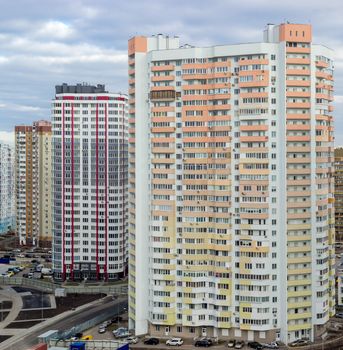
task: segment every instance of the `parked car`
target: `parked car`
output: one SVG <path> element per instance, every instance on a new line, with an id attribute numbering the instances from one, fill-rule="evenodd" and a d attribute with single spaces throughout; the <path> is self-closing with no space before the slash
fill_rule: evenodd
<path id="1" fill-rule="evenodd" d="M 242 349 L 244 347 L 245 343 L 244 341 L 236 341 L 235 348 L 238 349 Z"/>
<path id="2" fill-rule="evenodd" d="M 112 322 L 110 321 L 112 320 L 106 320 L 108 321 L 104 321 L 103 323 L 106 327 L 110 326 Z"/>
<path id="3" fill-rule="evenodd" d="M 32 262 L 30 263 L 35 264 L 39 264 L 39 261 L 35 259 L 34 259 L 30 261 Z"/>
<path id="4" fill-rule="evenodd" d="M 299 339 L 289 344 L 288 345 L 292 347 L 304 346 L 309 344 L 310 342 L 308 340 L 304 339 Z"/>
<path id="5" fill-rule="evenodd" d="M 93 336 L 91 335 L 84 335 L 86 336 L 82 336 L 81 339 L 82 340 L 93 340 Z"/>
<path id="6" fill-rule="evenodd" d="M 111 319 L 111 323 L 115 323 L 122 322 L 123 318 L 120 316 L 116 316 Z"/>
<path id="7" fill-rule="evenodd" d="M 259 350 L 262 350 L 263 349 L 263 345 L 261 343 L 257 342 L 253 341 L 255 342 L 248 342 L 248 346 L 251 348 Z"/>
<path id="8" fill-rule="evenodd" d="M 236 344 L 236 340 L 232 339 L 234 340 L 229 340 L 228 344 L 226 345 L 230 348 L 234 348 L 235 344 Z"/>
<path id="9" fill-rule="evenodd" d="M 144 342 L 145 345 L 155 345 L 159 344 L 159 339 L 155 338 L 147 338 L 149 339 L 145 339 Z"/>
<path id="10" fill-rule="evenodd" d="M 211 344 L 213 344 L 211 339 L 206 338 L 202 338 L 202 339 L 197 340 L 194 345 L 197 347 L 209 347 L 213 345 Z"/>
<path id="11" fill-rule="evenodd" d="M 336 313 L 335 316 L 335 317 L 339 318 L 343 318 L 343 312 L 338 312 L 340 313 Z"/>
<path id="12" fill-rule="evenodd" d="M 132 336 L 130 337 L 129 337 L 123 340 L 129 344 L 137 344 L 139 340 L 137 337 Z"/>
<path id="13" fill-rule="evenodd" d="M 183 342 L 182 338 L 172 338 L 168 340 L 167 339 L 166 344 L 168 346 L 180 346 L 184 343 Z"/>
<path id="14" fill-rule="evenodd" d="M 105 333 L 107 329 L 106 327 L 102 325 L 102 327 L 101 325 L 98 329 L 98 333 L 101 334 Z"/>
<path id="15" fill-rule="evenodd" d="M 115 335 L 120 332 L 125 331 L 127 331 L 127 328 L 123 327 L 120 327 L 112 331 L 113 335 Z"/>
<path id="16" fill-rule="evenodd" d="M 128 330 L 124 330 L 126 331 L 123 331 L 116 333 L 115 338 L 126 338 L 132 335 L 131 334 Z"/>
<path id="17" fill-rule="evenodd" d="M 273 349 L 278 349 L 279 347 L 277 343 L 277 342 L 274 341 L 270 343 L 265 343 L 261 344 L 266 348 Z"/>

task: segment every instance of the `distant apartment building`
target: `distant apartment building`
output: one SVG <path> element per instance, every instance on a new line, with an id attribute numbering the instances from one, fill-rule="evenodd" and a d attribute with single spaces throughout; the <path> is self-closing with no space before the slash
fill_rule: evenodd
<path id="1" fill-rule="evenodd" d="M 16 228 L 20 244 L 47 247 L 51 247 L 52 235 L 51 192 L 51 123 L 47 121 L 37 121 L 31 126 L 15 126 L 15 164 Z"/>
<path id="2" fill-rule="evenodd" d="M 129 70 L 129 236 L 129 321 L 136 334 L 195 337 L 204 336 L 254 340 L 263 342 L 279 339 L 287 343 L 303 337 L 313 339 L 322 333 L 330 317 L 335 313 L 333 177 L 333 68 L 332 51 L 325 46 L 312 44 L 312 26 L 299 24 L 267 25 L 263 42 L 209 47 L 180 46 L 178 38 L 159 35 L 152 37 L 137 36 L 130 40 L 128 48 Z"/>
<path id="3" fill-rule="evenodd" d="M 56 92 L 52 110 L 52 128 L 53 132 L 52 153 L 53 171 L 52 175 L 53 187 L 53 267 L 57 278 L 76 280 L 84 279 L 93 280 L 113 280 L 125 275 L 127 267 L 127 227 L 128 223 L 127 212 L 127 144 L 128 140 L 127 121 L 127 95 L 106 92 L 104 85 L 63 85 L 56 86 Z"/>
<path id="4" fill-rule="evenodd" d="M 335 160 L 335 190 L 334 194 L 335 198 L 335 237 L 337 242 L 343 242 L 343 148 L 335 148 L 334 154 Z"/>
<path id="5" fill-rule="evenodd" d="M 14 149 L 9 145 L 0 142 L 0 234 L 8 232 L 9 229 L 14 229 L 15 225 L 14 198 Z"/>

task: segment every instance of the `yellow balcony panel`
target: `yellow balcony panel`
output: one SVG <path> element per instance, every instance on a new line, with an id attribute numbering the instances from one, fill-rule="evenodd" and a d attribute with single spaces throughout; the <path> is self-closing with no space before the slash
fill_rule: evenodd
<path id="1" fill-rule="evenodd" d="M 305 307 L 311 307 L 312 304 L 311 301 L 303 301 L 301 302 L 287 303 L 287 308 L 289 309 L 293 309 Z"/>
<path id="2" fill-rule="evenodd" d="M 311 329 L 312 327 L 313 326 L 309 323 L 305 323 L 307 324 L 302 324 L 288 325 L 288 331 L 295 331 L 305 329 Z"/>
<path id="3" fill-rule="evenodd" d="M 252 281 L 250 280 L 241 280 L 240 279 L 239 284 L 244 285 L 252 285 Z"/>
<path id="4" fill-rule="evenodd" d="M 252 313 L 246 312 L 240 312 L 240 314 L 239 314 L 241 319 L 243 318 L 248 319 L 252 319 Z"/>
<path id="5" fill-rule="evenodd" d="M 232 327 L 232 324 L 229 322 L 218 322 L 218 326 L 217 327 L 219 328 L 228 329 Z"/>
<path id="6" fill-rule="evenodd" d="M 288 320 L 296 320 L 300 319 L 311 318 L 312 316 L 313 315 L 309 312 L 305 312 L 307 313 L 288 313 Z"/>
<path id="7" fill-rule="evenodd" d="M 309 235 L 305 235 L 293 236 L 288 235 L 287 238 L 287 240 L 288 242 L 293 241 L 309 241 L 313 238 Z"/>
<path id="8" fill-rule="evenodd" d="M 162 300 L 164 302 L 174 303 L 175 301 L 175 297 L 163 297 Z"/>
<path id="9" fill-rule="evenodd" d="M 182 314 L 187 316 L 192 315 L 193 311 L 192 309 L 182 309 Z"/>
<path id="10" fill-rule="evenodd" d="M 185 304 L 192 304 L 193 302 L 193 298 L 182 298 L 182 302 Z"/>
<path id="11" fill-rule="evenodd" d="M 287 247 L 287 251 L 288 253 L 297 252 L 309 252 L 311 251 L 311 247 L 309 246 L 299 246 L 301 247 L 297 246 L 299 247 Z"/>
<path id="12" fill-rule="evenodd" d="M 307 256 L 305 257 L 288 258 L 287 260 L 288 265 L 289 264 L 304 263 L 311 263 L 311 257 L 309 256 Z"/>
<path id="13" fill-rule="evenodd" d="M 240 249 L 242 252 L 255 252 L 268 253 L 270 250 L 270 248 L 268 247 L 254 246 L 256 247 L 250 246 L 252 247 L 247 247 L 241 246 Z"/>
<path id="14" fill-rule="evenodd" d="M 174 270 L 176 269 L 176 265 L 174 264 L 166 264 L 161 268 L 165 269 Z"/>
<path id="15" fill-rule="evenodd" d="M 303 268 L 301 269 L 288 269 L 287 273 L 289 274 L 287 275 L 297 275 L 302 274 L 302 275 L 306 274 L 310 274 L 311 273 L 311 269 L 309 268 Z"/>
<path id="16" fill-rule="evenodd" d="M 175 276 L 171 275 L 163 275 L 163 278 L 162 279 L 166 281 L 174 281 L 175 280 Z"/>
<path id="17" fill-rule="evenodd" d="M 292 291 L 287 293 L 287 297 L 296 297 L 307 296 L 311 296 L 311 294 L 312 294 L 310 290 L 304 290 L 300 291 Z"/>
<path id="18" fill-rule="evenodd" d="M 182 287 L 182 292 L 185 293 L 190 293 L 194 292 L 194 288 L 190 287 Z"/>
<path id="19" fill-rule="evenodd" d="M 306 230 L 311 228 L 311 225 L 309 224 L 288 224 L 287 226 L 287 230 Z"/>
<path id="20" fill-rule="evenodd" d="M 240 324 L 240 329 L 243 330 L 250 330 L 251 329 L 251 325 L 247 324 Z"/>

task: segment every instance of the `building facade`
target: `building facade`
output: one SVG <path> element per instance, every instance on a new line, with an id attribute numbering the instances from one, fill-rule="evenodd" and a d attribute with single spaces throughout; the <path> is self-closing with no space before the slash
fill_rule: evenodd
<path id="1" fill-rule="evenodd" d="M 127 95 L 108 93 L 103 85 L 92 86 L 79 84 L 75 86 L 64 84 L 56 87 L 56 93 L 52 109 L 52 126 L 53 134 L 52 151 L 53 173 L 52 177 L 53 185 L 53 266 L 56 278 L 64 279 L 73 279 L 112 280 L 125 275 L 127 266 L 127 140 Z"/>
<path id="2" fill-rule="evenodd" d="M 311 25 L 283 24 L 267 26 L 262 43 L 215 46 L 203 48 L 179 44 L 179 39 L 158 35 L 154 37 L 134 37 L 129 42 L 129 201 L 130 205 L 129 294 L 129 325 L 138 334 L 146 333 L 166 335 L 230 337 L 262 341 L 280 339 L 286 343 L 304 337 L 313 339 L 324 331 L 324 326 L 335 312 L 333 178 L 333 128 L 332 124 L 333 72 L 332 51 L 322 45 L 313 45 Z"/>
<path id="3" fill-rule="evenodd" d="M 334 154 L 335 160 L 335 190 L 334 194 L 335 198 L 335 236 L 336 242 L 343 242 L 343 148 L 335 148 Z"/>
<path id="4" fill-rule="evenodd" d="M 2 143 L 0 143 L 0 234 L 7 233 L 9 229 L 14 229 L 15 227 L 14 194 L 14 151 L 12 146 Z"/>
<path id="5" fill-rule="evenodd" d="M 20 245 L 30 245 L 46 247 L 50 247 L 52 239 L 51 196 L 51 123 L 47 121 L 42 120 L 34 122 L 32 126 L 15 126 L 15 167 L 16 219 L 16 227 Z"/>

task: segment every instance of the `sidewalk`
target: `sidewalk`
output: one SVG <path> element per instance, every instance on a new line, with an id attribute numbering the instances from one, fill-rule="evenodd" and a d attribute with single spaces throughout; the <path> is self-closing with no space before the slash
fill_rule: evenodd
<path id="1" fill-rule="evenodd" d="M 0 321 L 0 335 L 17 334 L 19 330 L 20 331 L 26 331 L 24 330 L 11 329 L 5 330 L 4 328 L 11 323 L 16 319 L 23 306 L 23 302 L 21 297 L 15 290 L 10 287 L 6 287 L 5 289 L 1 289 L 0 292 L 0 299 L 3 300 L 11 300 L 12 302 L 12 307 L 7 316 L 1 323 Z"/>

